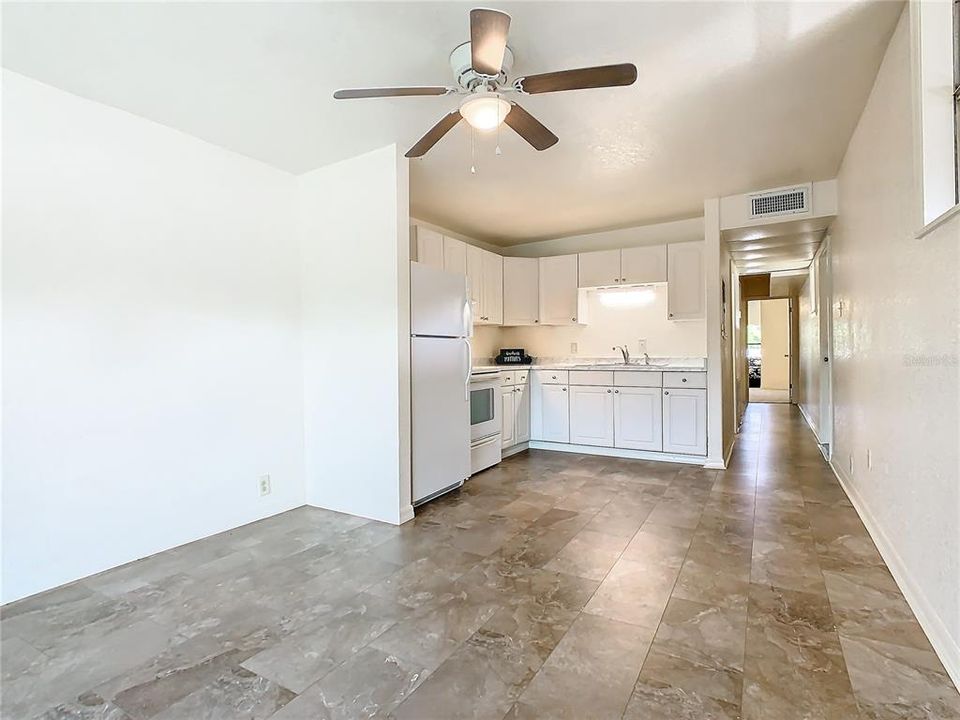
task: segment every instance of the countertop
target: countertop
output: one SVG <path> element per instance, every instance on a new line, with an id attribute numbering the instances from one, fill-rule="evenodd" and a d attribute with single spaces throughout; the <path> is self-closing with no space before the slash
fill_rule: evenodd
<path id="1" fill-rule="evenodd" d="M 640 360 L 632 359 L 629 366 L 611 359 L 602 360 L 556 360 L 548 359 L 524 365 L 501 365 L 489 364 L 473 366 L 473 372 L 507 371 L 521 369 L 591 370 L 605 370 L 639 372 L 647 371 L 660 372 L 664 371 L 685 372 L 706 372 L 706 360 L 702 358 L 652 358 L 650 365 L 644 365 L 642 357 Z"/>

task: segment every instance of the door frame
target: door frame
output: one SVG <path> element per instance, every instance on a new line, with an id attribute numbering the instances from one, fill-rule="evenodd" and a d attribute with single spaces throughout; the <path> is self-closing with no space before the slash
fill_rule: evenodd
<path id="1" fill-rule="evenodd" d="M 817 264 L 817 296 L 821 368 L 820 377 L 820 423 L 819 442 L 824 448 L 828 460 L 832 457 L 834 415 L 833 411 L 834 405 L 832 376 L 833 354 L 833 300 L 831 239 L 829 233 L 823 240 L 814 260 Z"/>

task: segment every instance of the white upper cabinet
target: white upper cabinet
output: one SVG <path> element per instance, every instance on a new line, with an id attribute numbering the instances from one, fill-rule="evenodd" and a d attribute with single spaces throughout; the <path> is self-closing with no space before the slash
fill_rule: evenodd
<path id="1" fill-rule="evenodd" d="M 613 388 L 600 386 L 578 386 L 570 385 L 570 442 L 574 444 L 613 447 L 614 441 L 614 411 Z"/>
<path id="2" fill-rule="evenodd" d="M 705 312 L 704 242 L 688 242 L 667 245 L 668 277 L 668 320 L 704 319 Z"/>
<path id="3" fill-rule="evenodd" d="M 443 266 L 446 271 L 466 275 L 467 273 L 467 244 L 454 238 L 443 236 Z"/>
<path id="4" fill-rule="evenodd" d="M 661 451 L 663 442 L 662 435 L 662 416 L 661 387 L 615 387 L 614 392 L 614 429 L 615 447 L 620 448 L 649 451 Z"/>
<path id="5" fill-rule="evenodd" d="M 663 283 L 667 281 L 667 245 L 653 245 L 639 247 L 625 248 L 621 250 L 621 283 L 632 284 Z"/>
<path id="6" fill-rule="evenodd" d="M 444 269 L 444 236 L 439 232 L 420 226 L 416 226 L 417 261 L 424 264 L 440 269 Z"/>
<path id="7" fill-rule="evenodd" d="M 481 303 L 482 312 L 480 320 L 486 324 L 502 324 L 503 320 L 503 258 L 496 254 L 482 249 L 482 280 Z"/>
<path id="8" fill-rule="evenodd" d="M 620 259 L 620 250 L 607 250 L 579 254 L 579 278 L 578 287 L 585 288 L 608 286 L 620 284 L 621 270 Z"/>
<path id="9" fill-rule="evenodd" d="M 676 453 L 696 455 L 706 455 L 707 447 L 706 422 L 706 389 L 697 389 L 664 388 L 662 392 L 663 434 L 663 451 Z"/>
<path id="10" fill-rule="evenodd" d="M 502 261 L 503 265 L 503 324 L 509 326 L 532 325 L 539 323 L 539 261 L 535 258 L 504 257 Z"/>
<path id="11" fill-rule="evenodd" d="M 578 319 L 578 255 L 573 255 L 539 258 L 539 311 L 540 325 L 571 325 L 583 321 Z"/>
<path id="12" fill-rule="evenodd" d="M 473 245 L 466 245 L 466 267 L 468 283 L 468 289 L 472 306 L 474 322 L 479 324 L 482 313 L 483 277 L 483 250 Z"/>

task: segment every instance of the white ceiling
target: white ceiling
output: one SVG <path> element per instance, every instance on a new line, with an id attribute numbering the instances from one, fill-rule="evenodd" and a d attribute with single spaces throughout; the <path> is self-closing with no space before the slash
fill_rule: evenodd
<path id="1" fill-rule="evenodd" d="M 477 175 L 470 175 L 470 136 L 463 122 L 411 168 L 411 204 L 414 215 L 489 241 L 507 244 L 701 214 L 703 198 L 834 177 L 903 4 L 887 2 L 643 3 L 511 3 L 494 4 L 514 15 L 509 42 L 516 55 L 514 75 L 617 62 L 635 62 L 640 77 L 633 87 L 570 92 L 522 98 L 522 104 L 561 138 L 557 146 L 539 154 L 505 129 L 501 141 L 504 155 L 495 158 L 490 136 L 477 137 Z M 451 97 L 334 101 L 330 94 L 339 87 L 452 83 L 447 53 L 468 37 L 468 4 L 452 3 L 4 3 L 3 64 L 8 68 L 76 94 L 121 108 L 297 174 L 393 142 L 409 147 L 456 102 Z"/>
<path id="2" fill-rule="evenodd" d="M 721 237 L 741 274 L 770 273 L 797 270 L 808 268 L 835 216 L 826 215 L 807 219 L 790 220 L 721 231 Z"/>

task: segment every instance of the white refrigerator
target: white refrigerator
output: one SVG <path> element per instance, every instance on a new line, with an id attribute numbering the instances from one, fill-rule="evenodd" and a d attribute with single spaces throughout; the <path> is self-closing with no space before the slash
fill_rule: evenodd
<path id="1" fill-rule="evenodd" d="M 440 270 L 417 262 L 411 262 L 411 271 L 412 496 L 414 506 L 423 503 L 460 486 L 470 474 L 470 440 L 469 385 L 472 360 L 470 342 L 472 326 L 471 308 L 465 276 Z"/>

